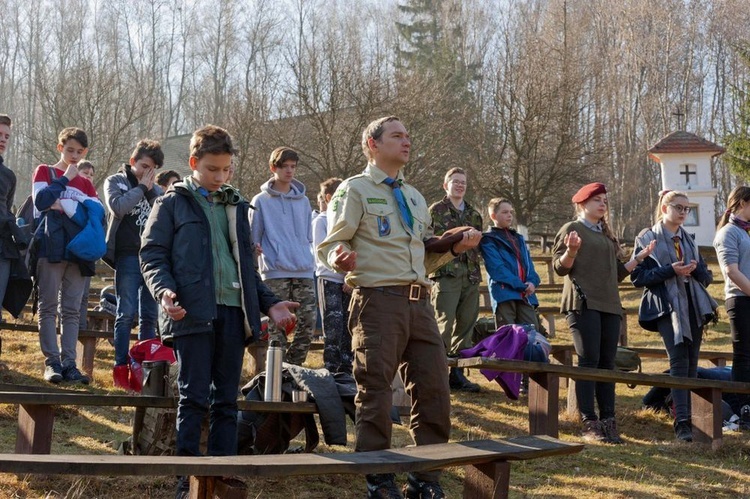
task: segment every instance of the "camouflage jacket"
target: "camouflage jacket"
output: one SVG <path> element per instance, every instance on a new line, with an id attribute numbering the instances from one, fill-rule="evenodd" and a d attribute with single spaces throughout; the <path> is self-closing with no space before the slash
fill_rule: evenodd
<path id="1" fill-rule="evenodd" d="M 462 212 L 455 208 L 447 196 L 440 201 L 435 203 L 429 208 L 435 235 L 439 236 L 449 229 L 461 226 L 471 226 L 481 231 L 483 222 L 481 214 L 465 201 L 465 208 Z M 475 248 L 459 255 L 430 275 L 430 278 L 444 277 L 448 276 L 455 277 L 458 266 L 463 265 L 468 268 L 470 282 L 478 284 L 481 280 L 481 270 L 480 263 L 481 255 L 479 249 Z"/>

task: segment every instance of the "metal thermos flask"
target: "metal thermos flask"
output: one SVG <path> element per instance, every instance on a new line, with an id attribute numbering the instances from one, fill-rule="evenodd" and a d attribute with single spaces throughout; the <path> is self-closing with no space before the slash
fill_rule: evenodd
<path id="1" fill-rule="evenodd" d="M 281 402 L 282 369 L 283 359 L 283 348 L 278 340 L 272 340 L 269 344 L 267 351 L 266 364 L 266 374 L 264 400 L 266 401 Z"/>

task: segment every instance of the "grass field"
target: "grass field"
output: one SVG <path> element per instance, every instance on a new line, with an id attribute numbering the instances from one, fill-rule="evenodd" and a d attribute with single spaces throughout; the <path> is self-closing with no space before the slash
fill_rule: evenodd
<path id="1" fill-rule="evenodd" d="M 511 497 L 610 498 L 693 498 L 750 497 L 750 433 L 725 433 L 723 448 L 715 452 L 703 445 L 678 443 L 674 438 L 669 416 L 641 409 L 641 398 L 649 388 L 617 386 L 618 421 L 625 445 L 589 444 L 581 454 L 512 464 Z M 0 498 L 170 498 L 174 496 L 174 477 L 49 477 L 0 474 Z M 489 383 L 473 372 L 470 379 L 481 384 L 483 392 L 479 394 L 454 393 L 452 397 L 452 441 L 523 435 L 528 429 L 526 400 L 509 401 L 498 385 Z M 132 410 L 113 408 L 75 409 L 58 409 L 52 448 L 52 453 L 115 453 L 118 443 L 129 436 Z M 359 498 L 364 496 L 364 478 L 340 475 L 282 480 L 248 480 L 249 497 L 289 499 Z M 1 382 L 42 385 L 42 357 L 35 334 L 3 332 L 3 359 L 10 369 L 0 373 Z M 78 389 L 99 393 L 112 392 L 111 367 L 113 363 L 113 350 L 106 341 L 101 341 L 97 350 L 95 383 L 91 387 Z M 14 452 L 17 410 L 14 406 L 0 405 L 0 452 Z M 727 317 L 723 314 L 720 324 L 708 327 L 703 344 L 705 349 L 731 350 Z M 640 330 L 635 316 L 630 316 L 628 327 L 630 345 L 660 347 L 661 342 L 657 334 Z M 577 442 L 580 426 L 577 417 L 568 416 L 564 408 L 566 394 L 564 389 L 561 393 L 560 439 Z M 461 497 L 462 469 L 447 469 L 442 482 L 449 497 Z M 394 447 L 412 443 L 404 427 L 394 427 Z M 634 290 L 621 293 L 625 307 L 636 308 L 641 293 Z M 553 343 L 569 344 L 571 340 L 564 321 L 558 319 L 558 334 Z M 668 367 L 666 361 L 644 360 L 644 371 L 656 373 Z M 320 354 L 311 354 L 307 362 L 312 368 L 322 365 Z M 555 304 L 560 299 L 556 294 L 540 296 L 545 304 Z M 716 284 L 709 289 L 714 297 L 723 297 L 723 290 Z M 321 445 L 317 451 L 341 451 L 345 448 Z M 348 449 L 353 449 L 351 428 Z"/>

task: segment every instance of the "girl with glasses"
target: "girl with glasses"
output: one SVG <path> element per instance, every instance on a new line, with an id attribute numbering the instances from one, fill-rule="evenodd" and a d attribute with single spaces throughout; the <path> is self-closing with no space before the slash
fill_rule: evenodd
<path id="1" fill-rule="evenodd" d="M 679 191 L 661 191 L 655 214 L 655 224 L 650 228 L 643 229 L 635 241 L 634 255 L 649 245 L 655 245 L 651 255 L 639 263 L 632 272 L 631 279 L 635 287 L 644 288 L 639 311 L 639 323 L 644 329 L 660 333 L 669 358 L 671 376 L 697 378 L 698 359 L 704 326 L 715 317 L 717 305 L 704 288 L 712 282 L 712 276 L 691 235 L 686 232 L 683 227 L 689 208 L 687 195 Z M 681 441 L 692 442 L 692 433 L 689 391 L 672 389 L 675 416 L 674 429 L 676 438 Z"/>

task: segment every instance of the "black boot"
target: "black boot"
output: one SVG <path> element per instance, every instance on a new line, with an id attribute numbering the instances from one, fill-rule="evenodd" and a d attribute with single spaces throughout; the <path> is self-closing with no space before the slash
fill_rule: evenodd
<path id="1" fill-rule="evenodd" d="M 190 476 L 178 476 L 177 486 L 175 492 L 175 499 L 188 499 L 190 495 L 190 489 L 189 491 L 190 481 Z"/>
<path id="2" fill-rule="evenodd" d="M 367 499 L 402 499 L 402 495 L 395 483 L 395 474 L 366 474 L 367 488 Z"/>
<path id="3" fill-rule="evenodd" d="M 405 499 L 445 499 L 445 495 L 438 481 L 427 482 L 418 479 L 411 473 L 409 473 L 407 483 L 403 489 Z"/>
<path id="4" fill-rule="evenodd" d="M 480 392 L 480 388 L 478 384 L 473 383 L 466 378 L 463 373 L 463 368 L 451 368 L 449 376 L 449 383 L 451 389 L 474 393 Z"/>
<path id="5" fill-rule="evenodd" d="M 449 371 L 449 385 L 451 390 L 459 390 L 463 387 L 463 383 L 459 380 L 456 374 L 456 367 L 451 367 Z"/>

